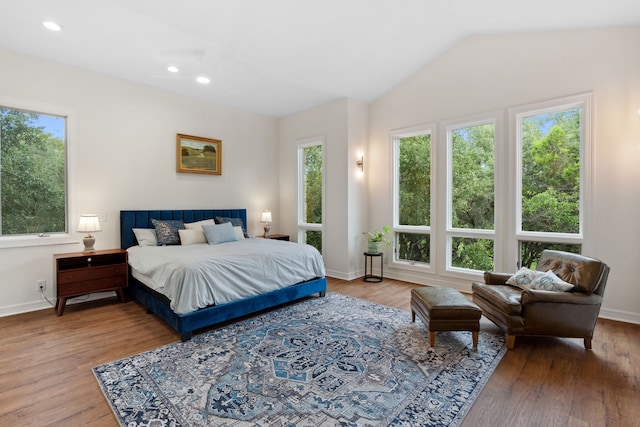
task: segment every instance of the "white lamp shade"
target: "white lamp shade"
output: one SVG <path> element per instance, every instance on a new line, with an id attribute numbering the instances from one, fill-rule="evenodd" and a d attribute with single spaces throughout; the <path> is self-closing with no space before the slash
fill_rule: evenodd
<path id="1" fill-rule="evenodd" d="M 82 232 L 88 233 L 101 231 L 100 223 L 99 220 L 98 215 L 86 214 L 88 215 L 81 215 L 77 231 Z"/>
<path id="2" fill-rule="evenodd" d="M 271 212 L 267 210 L 261 212 L 261 222 L 266 223 L 271 223 L 272 221 L 272 219 Z"/>

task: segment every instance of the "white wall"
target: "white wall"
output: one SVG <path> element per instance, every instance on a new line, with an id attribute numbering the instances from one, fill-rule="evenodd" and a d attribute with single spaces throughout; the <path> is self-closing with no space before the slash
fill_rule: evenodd
<path id="1" fill-rule="evenodd" d="M 278 229 L 278 205 L 270 203 L 278 198 L 277 119 L 212 104 L 175 94 L 81 70 L 0 50 L 0 104 L 14 101 L 23 104 L 54 106 L 70 112 L 69 125 L 71 231 L 76 229 L 79 212 L 106 213 L 107 219 L 101 232 L 96 234 L 96 249 L 119 248 L 119 209 L 208 208 L 248 208 L 248 231 L 253 234 L 261 234 L 260 211 L 268 205 L 274 212 L 274 230 Z M 77 244 L 0 249 L 0 315 L 48 306 L 35 291 L 36 279 L 46 279 L 48 284 L 47 295 L 53 297 L 53 254 L 82 250 L 81 234 Z M 175 172 L 176 132 L 222 140 L 222 176 L 179 174 Z"/>
<path id="2" fill-rule="evenodd" d="M 374 168 L 378 174 L 369 174 L 370 224 L 391 224 L 391 171 L 389 134 L 391 130 L 501 109 L 591 91 L 595 94 L 595 191 L 595 227 L 588 232 L 591 237 L 589 247 L 594 248 L 592 255 L 608 263 L 611 269 L 601 315 L 640 323 L 640 287 L 637 279 L 640 275 L 640 220 L 640 196 L 637 189 L 640 174 L 640 27 L 600 30 L 479 36 L 464 40 L 372 104 L 369 113 L 369 169 Z M 470 282 L 448 278 L 438 274 L 417 276 L 392 268 L 385 270 L 385 274 L 424 283 L 451 284 L 461 289 L 470 289 Z"/>
<path id="3" fill-rule="evenodd" d="M 361 275 L 362 239 L 361 233 L 365 228 L 363 221 L 366 208 L 366 189 L 364 180 L 357 172 L 356 163 L 357 153 L 366 151 L 367 123 L 367 105 L 352 100 L 343 99 L 292 115 L 281 120 L 279 125 L 280 187 L 280 210 L 282 217 L 281 222 L 284 232 L 294 237 L 297 232 L 297 207 L 296 203 L 297 185 L 297 143 L 308 138 L 319 137 L 324 138 L 325 161 L 324 240 L 323 254 L 328 275 L 349 280 Z"/>

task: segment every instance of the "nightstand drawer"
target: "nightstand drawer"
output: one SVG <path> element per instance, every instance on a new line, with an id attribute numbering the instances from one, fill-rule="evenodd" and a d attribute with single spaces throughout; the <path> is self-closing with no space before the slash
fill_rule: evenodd
<path id="1" fill-rule="evenodd" d="M 116 266 L 92 267 L 63 271 L 59 271 L 57 278 L 58 284 L 63 284 L 94 279 L 98 279 L 119 276 L 124 277 L 127 272 L 126 265 L 114 265 Z"/>
<path id="2" fill-rule="evenodd" d="M 123 276 L 119 277 L 111 277 L 94 280 L 89 280 L 81 282 L 75 282 L 62 284 L 58 282 L 58 296 L 69 296 L 94 292 L 104 291 L 110 289 L 121 288 L 126 286 L 126 277 Z"/>

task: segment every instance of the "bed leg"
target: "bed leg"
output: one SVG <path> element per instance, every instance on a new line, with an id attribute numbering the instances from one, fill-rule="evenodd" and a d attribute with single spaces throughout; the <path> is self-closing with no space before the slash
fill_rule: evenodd
<path id="1" fill-rule="evenodd" d="M 192 337 L 192 331 L 189 331 L 181 333 L 181 341 L 184 342 L 189 341 Z"/>
<path id="2" fill-rule="evenodd" d="M 320 297 L 325 297 L 326 293 L 326 291 L 320 291 L 319 294 Z"/>

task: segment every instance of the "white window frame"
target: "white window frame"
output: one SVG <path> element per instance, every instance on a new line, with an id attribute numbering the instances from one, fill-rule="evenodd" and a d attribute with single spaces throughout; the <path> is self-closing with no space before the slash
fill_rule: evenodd
<path id="1" fill-rule="evenodd" d="M 444 255 L 438 267 L 443 276 L 454 277 L 464 279 L 477 279 L 484 272 L 452 266 L 452 259 L 451 255 L 453 238 L 489 239 L 494 241 L 494 269 L 499 270 L 504 252 L 501 238 L 504 234 L 504 214 L 505 206 L 501 194 L 506 194 L 505 179 L 501 179 L 506 169 L 504 165 L 505 158 L 504 151 L 504 111 L 495 111 L 477 115 L 445 121 L 440 124 L 440 133 L 443 139 L 441 143 L 445 148 L 438 163 L 445 166 L 438 171 L 440 198 L 444 203 L 441 204 L 441 214 L 443 221 L 439 226 L 443 231 L 443 237 L 438 243 L 438 247 Z M 494 230 L 478 230 L 454 228 L 452 224 L 452 141 L 451 132 L 456 129 L 481 125 L 494 124 Z"/>
<path id="2" fill-rule="evenodd" d="M 437 262 L 436 240 L 437 236 L 435 200 L 436 188 L 435 174 L 436 168 L 437 125 L 433 123 L 429 123 L 390 131 L 390 142 L 392 163 L 391 168 L 393 174 L 392 179 L 393 223 L 392 230 L 393 234 L 392 239 L 394 245 L 391 263 L 395 268 L 413 271 L 435 273 Z M 399 224 L 399 143 L 400 139 L 429 134 L 431 135 L 430 151 L 430 226 L 411 226 Z M 429 241 L 430 263 L 424 263 L 397 259 L 397 249 L 395 245 L 397 233 L 416 233 L 429 235 Z"/>
<path id="3" fill-rule="evenodd" d="M 46 234 L 37 234 L 0 236 L 0 248 L 10 248 L 57 245 L 66 244 L 76 244 L 80 241 L 72 231 L 73 223 L 72 218 L 76 217 L 71 195 L 74 189 L 71 164 L 74 157 L 73 151 L 75 136 L 76 113 L 68 108 L 35 101 L 0 96 L 0 105 L 6 108 L 21 110 L 38 114 L 56 116 L 65 118 L 65 185 L 66 189 L 65 212 L 66 232 L 62 232 Z"/>
<path id="4" fill-rule="evenodd" d="M 593 199 L 593 93 L 584 93 L 571 96 L 515 107 L 509 109 L 509 134 L 513 141 L 509 148 L 509 155 L 511 168 L 509 172 L 511 187 L 510 193 L 509 214 L 511 221 L 509 235 L 513 236 L 508 240 L 506 262 L 508 267 L 518 266 L 519 256 L 519 240 L 542 241 L 553 243 L 578 244 L 582 245 L 582 252 L 592 252 L 588 232 L 592 227 Z M 522 200 L 521 195 L 522 173 L 522 156 L 520 131 L 522 118 L 542 114 L 562 111 L 575 108 L 582 108 L 581 126 L 580 175 L 580 228 L 578 233 L 555 233 L 522 231 Z"/>
<path id="5" fill-rule="evenodd" d="M 297 172 L 297 242 L 304 242 L 304 235 L 305 231 L 320 231 L 322 234 L 322 253 L 323 255 L 326 247 L 326 235 L 324 225 L 326 214 L 325 210 L 326 198 L 325 190 L 326 188 L 326 145 L 324 136 L 318 136 L 297 141 L 297 161 L 298 165 Z M 307 223 L 304 216 L 305 188 L 305 178 L 304 171 L 305 161 L 304 150 L 305 148 L 321 145 L 322 153 L 322 216 L 323 222 L 320 224 Z"/>

